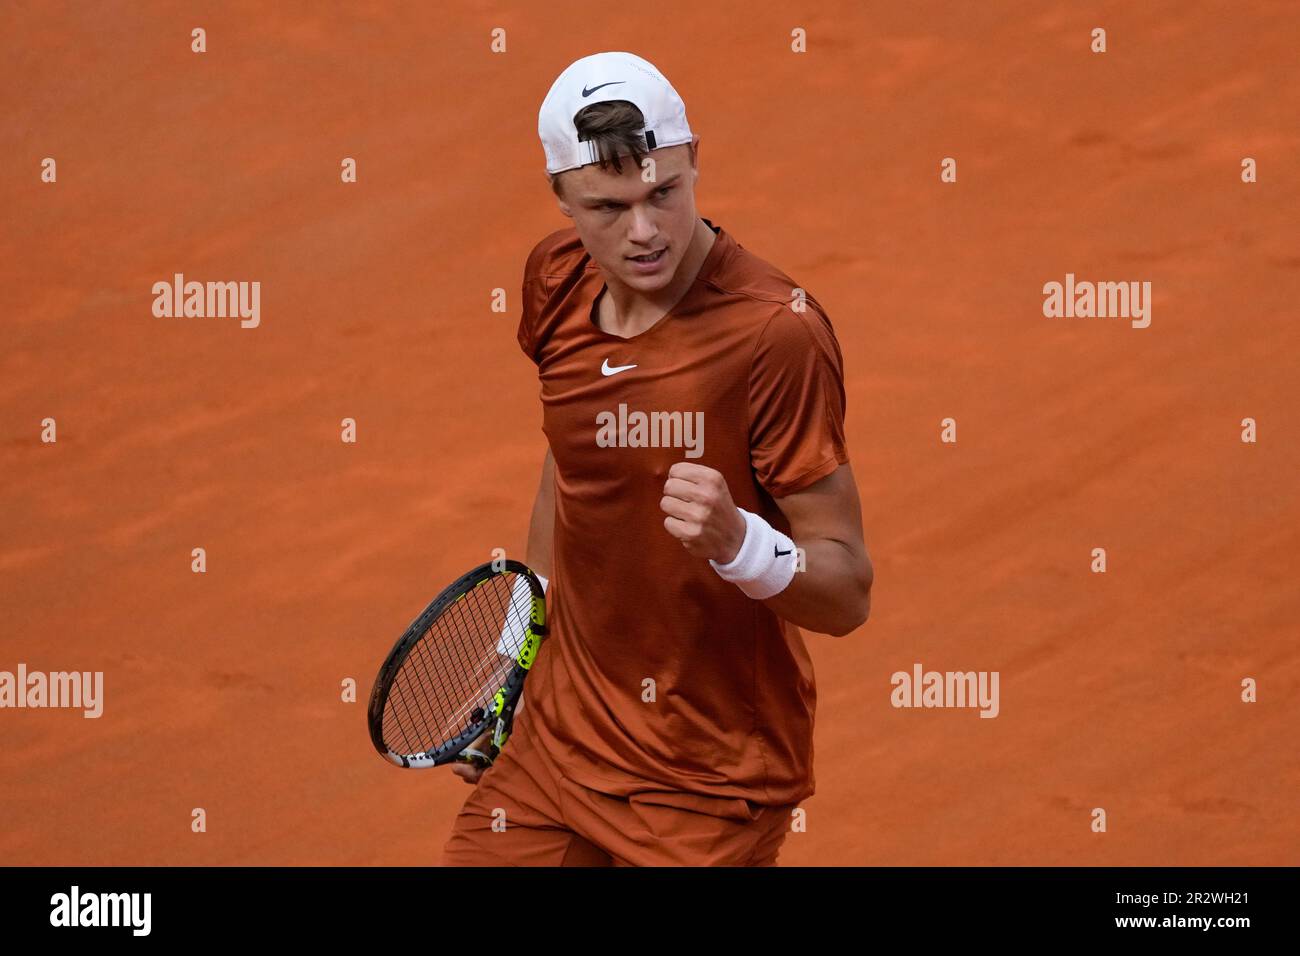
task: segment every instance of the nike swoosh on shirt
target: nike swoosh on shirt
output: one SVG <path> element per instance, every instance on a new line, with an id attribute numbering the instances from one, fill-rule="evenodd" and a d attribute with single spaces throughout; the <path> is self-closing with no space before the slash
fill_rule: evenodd
<path id="1" fill-rule="evenodd" d="M 608 363 L 608 359 L 605 359 L 600 370 L 604 376 L 610 376 L 629 369 L 636 368 L 635 364 L 611 367 Z"/>

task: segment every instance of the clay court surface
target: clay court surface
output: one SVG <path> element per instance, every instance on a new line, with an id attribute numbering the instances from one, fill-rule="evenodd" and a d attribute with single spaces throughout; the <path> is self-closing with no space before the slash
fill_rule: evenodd
<path id="1" fill-rule="evenodd" d="M 393 639 L 444 584 L 500 547 L 521 557 L 544 445 L 536 373 L 514 341 L 524 257 L 541 236 L 566 225 L 545 184 L 536 110 L 555 75 L 578 56 L 627 49 L 654 61 L 680 90 L 701 143 L 697 210 L 809 289 L 828 310 L 845 356 L 848 437 L 875 574 L 872 619 L 848 638 L 806 634 L 817 668 L 816 786 L 806 831 L 787 838 L 781 864 L 1294 864 L 1297 860 L 1300 509 L 1296 501 L 1300 259 L 1295 5 L 1288 3 L 713 4 L 589 5 L 92 3 L 7 3 L 0 12 L 0 264 L 4 330 L 0 361 L 0 669 L 104 671 L 104 717 L 57 710 L 0 710 L 0 862 L 11 864 L 433 864 L 468 788 L 448 770 L 402 772 L 376 756 L 365 733 L 365 695 Z M 890 707 L 891 673 L 924 668 L 1000 672 L 1000 715 Z M 262 282 L 261 326 L 243 330 L 234 319 L 154 318 L 151 286 L 180 272 L 188 279 Z M 1044 318 L 1042 286 L 1070 274 L 1086 280 L 1152 282 L 1152 321 Z M 1109 53 L 1089 52 L 1093 27 L 1107 28 Z M 342 158 L 358 160 L 358 183 L 339 182 Z M 789 52 L 793 28 L 808 30 L 808 54 Z M 958 182 L 938 181 L 943 157 L 958 160 Z M 189 51 L 194 26 L 208 30 L 208 53 Z M 342 418 L 357 419 L 357 444 L 339 441 Z M 192 548 L 207 549 L 208 573 L 190 572 Z M 1108 573 L 1089 572 L 1094 547 L 1107 549 Z M 57 419 L 58 443 L 40 443 L 43 418 Z M 1258 161 L 1259 182 L 1241 183 L 1242 158 Z M 938 441 L 945 417 L 958 421 L 958 443 Z M 39 181 L 44 157 L 57 159 L 58 183 Z M 340 681 L 357 680 L 358 703 L 340 702 Z M 507 30 L 507 53 L 490 52 L 492 28 Z M 508 312 L 490 311 L 492 289 L 507 289 Z M 1258 703 L 1240 701 L 1245 677 L 1258 681 Z M 207 810 L 207 833 L 190 832 L 194 807 Z M 1107 833 L 1090 832 L 1094 807 L 1108 812 Z M 1246 417 L 1258 421 L 1258 443 L 1239 440 Z"/>

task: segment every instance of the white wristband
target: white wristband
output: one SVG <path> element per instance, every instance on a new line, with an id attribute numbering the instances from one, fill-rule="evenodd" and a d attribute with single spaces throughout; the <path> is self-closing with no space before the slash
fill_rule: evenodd
<path id="1" fill-rule="evenodd" d="M 783 591 L 794 577 L 797 560 L 794 543 L 789 537 L 774 528 L 759 516 L 737 507 L 746 522 L 746 535 L 736 556 L 727 564 L 719 564 L 711 559 L 709 563 L 722 578 L 735 584 L 748 596 L 756 600 L 763 600 Z"/>
<path id="2" fill-rule="evenodd" d="M 526 622 L 530 619 L 532 607 L 532 591 L 524 575 L 516 575 L 510 599 L 511 611 L 504 622 L 501 635 L 496 648 L 499 655 L 512 658 L 516 656 L 523 645 L 526 629 Z M 548 583 L 548 579 L 535 572 L 545 594 Z"/>

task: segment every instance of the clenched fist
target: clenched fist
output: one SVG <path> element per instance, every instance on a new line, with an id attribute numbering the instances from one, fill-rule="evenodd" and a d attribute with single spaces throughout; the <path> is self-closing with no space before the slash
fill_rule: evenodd
<path id="1" fill-rule="evenodd" d="M 719 471 L 699 464 L 681 461 L 671 465 L 660 505 L 665 514 L 664 524 L 667 531 L 679 540 L 691 555 L 725 564 L 735 559 L 745 538 L 747 523 L 733 502 L 724 477 Z"/>

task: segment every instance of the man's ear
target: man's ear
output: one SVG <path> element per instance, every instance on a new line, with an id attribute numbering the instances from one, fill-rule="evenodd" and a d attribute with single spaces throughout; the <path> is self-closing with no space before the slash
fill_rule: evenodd
<path id="1" fill-rule="evenodd" d="M 562 191 L 562 185 L 558 193 L 555 188 L 559 181 L 558 174 L 546 173 L 548 184 L 556 198 L 561 213 L 567 217 L 572 218 L 571 208 L 561 195 Z"/>

